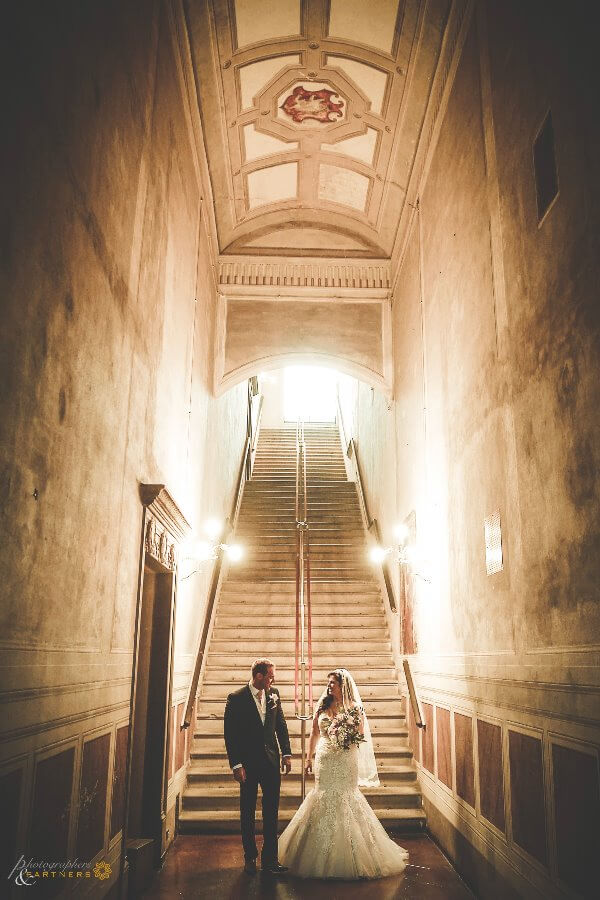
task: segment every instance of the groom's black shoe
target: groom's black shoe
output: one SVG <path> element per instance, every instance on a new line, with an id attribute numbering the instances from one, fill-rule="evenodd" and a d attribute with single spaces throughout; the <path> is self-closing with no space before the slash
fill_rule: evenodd
<path id="1" fill-rule="evenodd" d="M 269 864 L 263 865 L 262 868 L 263 873 L 276 876 L 281 875 L 288 871 L 288 867 L 282 865 L 277 862 Z"/>
<path id="2" fill-rule="evenodd" d="M 257 868 L 256 859 L 245 859 L 244 871 L 246 874 L 253 875 L 257 874 Z"/>

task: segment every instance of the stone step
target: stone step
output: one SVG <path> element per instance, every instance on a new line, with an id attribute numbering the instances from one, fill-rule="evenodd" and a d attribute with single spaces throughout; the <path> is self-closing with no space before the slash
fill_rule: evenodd
<path id="1" fill-rule="evenodd" d="M 226 760 L 219 766 L 212 764 L 204 766 L 195 761 L 188 767 L 187 776 L 188 784 L 197 786 L 205 784 L 210 785 L 215 788 L 222 787 L 228 787 L 234 783 L 231 771 Z M 411 764 L 399 765 L 378 765 L 378 774 L 382 787 L 391 787 L 398 784 L 412 783 L 416 782 L 417 776 L 416 770 Z M 302 777 L 297 764 L 292 772 L 285 776 L 285 781 L 294 785 L 299 785 Z M 314 785 L 314 775 L 310 773 L 307 777 L 308 790 Z"/>
<path id="2" fill-rule="evenodd" d="M 352 672 L 365 662 L 365 653 L 360 650 L 344 651 L 330 647 L 324 652 L 313 652 L 313 666 L 321 668 L 327 667 L 328 671 L 340 666 L 344 666 Z M 262 646 L 244 653 L 238 649 L 224 653 L 220 648 L 217 652 L 210 645 L 207 657 L 207 665 L 226 667 L 234 666 L 245 667 L 248 672 L 257 655 L 269 655 Z M 391 650 L 384 652 L 380 650 L 369 653 L 369 660 L 374 666 L 393 665 Z M 294 657 L 293 653 L 282 654 L 280 659 L 274 652 L 271 656 L 278 671 L 280 663 L 293 662 Z"/>
<path id="3" fill-rule="evenodd" d="M 211 641 L 210 652 L 215 653 L 255 652 L 259 647 L 263 648 L 260 652 L 276 654 L 293 654 L 295 649 L 295 642 L 291 640 L 281 640 L 274 638 L 268 641 L 262 641 L 243 639 L 233 641 L 223 640 L 213 638 Z M 319 654 L 347 658 L 350 654 L 381 653 L 385 651 L 391 654 L 391 644 L 389 640 L 355 640 L 339 641 L 333 649 L 331 641 L 313 640 L 313 655 Z"/>
<path id="4" fill-rule="evenodd" d="M 224 609 L 220 610 L 216 616 L 215 623 L 215 628 L 225 628 L 242 627 L 247 624 L 253 627 L 268 628 L 295 628 L 296 620 L 293 608 L 291 606 L 285 615 L 281 607 L 275 616 L 260 609 L 252 613 L 250 619 L 250 613 L 239 615 L 232 614 L 229 609 Z M 313 628 L 326 627 L 334 631 L 344 628 L 359 627 L 385 627 L 383 613 L 369 615 L 363 612 L 341 613 L 318 611 L 312 608 L 312 622 Z"/>
<path id="5" fill-rule="evenodd" d="M 408 746 L 408 732 L 399 730 L 392 734 L 373 734 L 373 744 L 376 756 L 379 750 L 386 750 L 390 752 L 396 752 L 399 748 Z M 194 734 L 193 750 L 204 753 L 221 751 L 224 746 L 223 734 L 217 735 Z M 290 733 L 290 742 L 292 754 L 299 757 L 301 753 L 301 739 Z"/>
<path id="6" fill-rule="evenodd" d="M 407 732 L 403 724 L 403 718 L 394 716 L 385 718 L 376 716 L 368 718 L 373 740 L 377 737 L 386 738 L 396 736 L 400 739 L 406 736 Z M 225 701 L 221 700 L 220 715 L 208 716 L 198 716 L 195 723 L 194 740 L 203 740 L 211 736 L 223 736 L 223 713 Z M 292 715 L 290 709 L 290 715 L 286 716 L 288 731 L 291 739 L 301 736 L 301 722 Z M 310 731 L 310 722 L 306 727 L 305 733 L 308 735 Z"/>
<path id="7" fill-rule="evenodd" d="M 189 810 L 185 809 L 180 811 L 179 828 L 181 833 L 190 834 L 204 834 L 229 833 L 238 834 L 240 829 L 239 811 L 233 810 Z M 410 808 L 390 809 L 379 808 L 375 810 L 377 817 L 384 826 L 388 828 L 409 833 L 421 831 L 426 820 L 425 812 L 421 807 Z M 285 827 L 292 817 L 294 810 L 288 809 L 280 810 L 279 820 L 280 832 Z M 257 833 L 262 833 L 262 820 L 259 807 L 257 811 L 256 828 Z"/>
<path id="8" fill-rule="evenodd" d="M 377 697 L 373 693 L 377 685 L 397 684 L 396 668 L 392 665 L 365 666 L 364 660 L 362 665 L 352 670 L 352 674 L 359 686 L 361 693 L 365 690 L 365 696 L 372 696 Z M 244 666 L 238 665 L 227 668 L 221 665 L 206 664 L 204 675 L 204 684 L 223 684 L 242 687 L 249 677 Z M 294 682 L 294 669 L 292 665 L 279 664 L 276 668 L 276 686 L 280 689 L 287 685 L 291 686 Z M 313 667 L 313 685 L 325 683 L 330 668 L 326 666 Z"/>
<path id="9" fill-rule="evenodd" d="M 254 645 L 263 642 L 270 644 L 274 641 L 295 640 L 295 625 L 283 626 L 279 623 L 263 626 L 246 622 L 241 624 L 229 626 L 223 625 L 215 626 L 213 633 L 213 640 L 222 641 L 251 641 Z M 348 626 L 343 628 L 343 641 L 363 640 L 368 641 L 389 641 L 389 635 L 386 628 L 381 624 L 377 626 Z M 320 627 L 313 623 L 311 631 L 313 642 L 322 641 L 328 641 L 337 643 L 341 640 L 330 627 Z"/>
<path id="10" fill-rule="evenodd" d="M 239 787 L 233 782 L 226 786 L 189 785 L 183 796 L 182 808 L 186 810 L 239 810 Z M 392 786 L 366 787 L 361 789 L 373 809 L 388 808 L 393 805 L 397 809 L 421 808 L 421 793 L 412 784 L 398 784 Z M 298 782 L 288 782 L 286 777 L 282 777 L 279 810 L 296 810 L 301 802 Z"/>
<path id="11" fill-rule="evenodd" d="M 404 705 L 403 699 L 397 690 L 397 686 L 392 683 L 389 691 L 383 691 L 380 697 L 367 694 L 365 685 L 361 686 L 361 698 L 370 722 L 375 719 L 393 724 L 405 724 Z M 228 693 L 239 689 L 239 682 L 232 684 L 219 685 L 221 692 L 203 687 L 197 707 L 198 721 L 210 718 L 223 718 L 225 703 Z M 294 719 L 293 685 L 287 686 L 277 683 L 281 695 L 283 712 L 287 719 Z M 326 679 L 313 683 L 313 709 L 316 704 L 321 692 L 325 689 Z M 308 701 L 308 689 L 307 692 L 307 712 L 312 711 Z"/>

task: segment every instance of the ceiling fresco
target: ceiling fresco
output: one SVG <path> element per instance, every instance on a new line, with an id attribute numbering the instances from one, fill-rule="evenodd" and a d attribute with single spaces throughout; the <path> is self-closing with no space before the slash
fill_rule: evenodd
<path id="1" fill-rule="evenodd" d="M 335 256 L 389 259 L 395 242 L 413 161 L 442 44 L 450 0 L 299 0 L 188 0 L 187 14 L 211 180 L 220 254 Z"/>

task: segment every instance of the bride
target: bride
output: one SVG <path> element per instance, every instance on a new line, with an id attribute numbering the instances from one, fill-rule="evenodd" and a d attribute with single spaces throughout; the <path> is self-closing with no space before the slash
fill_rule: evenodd
<path id="1" fill-rule="evenodd" d="M 314 716 L 306 767 L 307 774 L 312 771 L 312 756 L 316 746 L 314 774 L 315 786 L 308 794 L 279 839 L 279 859 L 294 874 L 302 877 L 344 879 L 377 878 L 401 873 L 407 864 L 408 853 L 389 838 L 358 786 L 378 786 L 379 782 L 370 731 L 356 684 L 348 671 L 342 668 L 329 673 L 327 689 L 321 696 Z M 341 750 L 335 734 L 338 723 L 336 715 L 356 711 L 359 733 L 365 740 Z"/>

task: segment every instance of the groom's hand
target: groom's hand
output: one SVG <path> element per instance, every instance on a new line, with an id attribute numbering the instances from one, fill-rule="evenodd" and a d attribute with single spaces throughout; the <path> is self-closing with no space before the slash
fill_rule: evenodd
<path id="1" fill-rule="evenodd" d="M 281 768 L 282 773 L 288 775 L 291 771 L 292 763 L 290 757 L 286 757 L 282 759 Z"/>
<path id="2" fill-rule="evenodd" d="M 246 773 L 244 768 L 245 767 L 241 766 L 234 769 L 233 772 L 234 779 L 240 784 L 244 783 L 246 779 Z"/>

